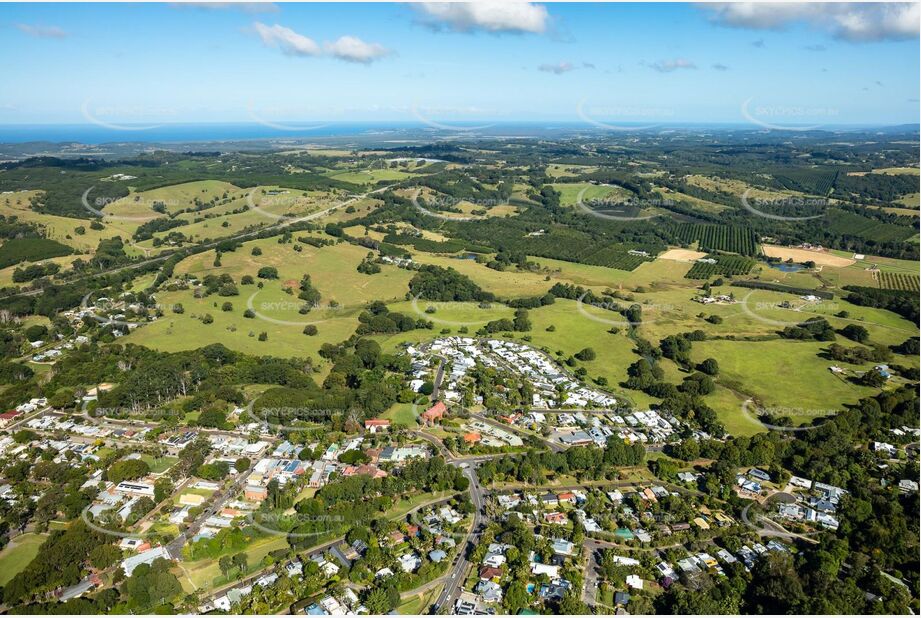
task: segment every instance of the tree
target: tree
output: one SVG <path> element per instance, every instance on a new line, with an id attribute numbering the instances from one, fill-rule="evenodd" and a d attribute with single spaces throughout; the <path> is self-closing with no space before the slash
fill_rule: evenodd
<path id="1" fill-rule="evenodd" d="M 859 343 L 863 343 L 869 340 L 869 332 L 865 327 L 855 324 L 849 324 L 839 331 L 841 335 L 851 340 Z"/>
<path id="2" fill-rule="evenodd" d="M 226 578 L 230 572 L 234 567 L 232 559 L 230 555 L 221 556 L 218 562 L 220 570 L 224 577 Z"/>
<path id="3" fill-rule="evenodd" d="M 595 360 L 596 354 L 594 350 L 590 347 L 586 347 L 575 354 L 576 358 L 582 361 L 590 361 Z"/>
<path id="4" fill-rule="evenodd" d="M 244 472 L 249 469 L 251 463 L 250 459 L 245 457 L 241 457 L 236 460 L 234 464 L 234 468 L 240 473 Z"/>
<path id="5" fill-rule="evenodd" d="M 148 464 L 141 459 L 129 459 L 115 462 L 108 468 L 107 475 L 107 479 L 113 483 L 118 484 L 125 480 L 131 480 L 138 479 L 149 474 L 150 468 Z"/>
<path id="6" fill-rule="evenodd" d="M 318 333 L 318 327 L 312 324 L 310 324 L 305 326 L 303 330 L 303 334 L 309 336 L 316 336 Z"/>
<path id="7" fill-rule="evenodd" d="M 279 275 L 276 267 L 266 266 L 259 269 L 257 276 L 262 279 L 278 279 Z"/>
<path id="8" fill-rule="evenodd" d="M 702 372 L 713 377 L 719 373 L 719 366 L 717 361 L 713 358 L 708 358 L 703 361 L 697 365 L 697 369 Z"/>

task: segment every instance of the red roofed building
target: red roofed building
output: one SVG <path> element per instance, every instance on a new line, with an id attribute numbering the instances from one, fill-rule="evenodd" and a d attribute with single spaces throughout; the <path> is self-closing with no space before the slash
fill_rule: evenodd
<path id="1" fill-rule="evenodd" d="M 364 422 L 365 428 L 367 430 L 371 433 L 375 433 L 379 431 L 385 431 L 390 427 L 391 421 L 387 419 L 369 419 Z"/>
<path id="2" fill-rule="evenodd" d="M 559 502 L 574 502 L 576 496 L 571 492 L 566 492 L 558 494 L 557 498 Z"/>
<path id="3" fill-rule="evenodd" d="M 383 478 L 387 476 L 387 472 L 380 469 L 373 465 L 367 465 L 351 466 L 347 466 L 343 469 L 342 476 L 347 477 L 358 475 L 365 475 L 370 476 L 373 478 Z"/>
<path id="4" fill-rule="evenodd" d="M 463 436 L 465 443 L 470 444 L 475 444 L 481 441 L 481 434 L 474 432 L 470 432 Z"/>
<path id="5" fill-rule="evenodd" d="M 427 424 L 434 424 L 436 420 L 441 420 L 447 410 L 446 406 L 443 402 L 439 401 L 421 415 L 423 420 Z"/>
<path id="6" fill-rule="evenodd" d="M 479 576 L 481 580 L 490 580 L 496 577 L 501 577 L 502 573 L 501 569 L 494 567 L 488 566 L 484 566 L 479 572 Z"/>
<path id="7" fill-rule="evenodd" d="M 20 414 L 20 411 L 12 410 L 7 412 L 0 414 L 0 427 L 4 427 L 11 422 L 14 418 Z"/>

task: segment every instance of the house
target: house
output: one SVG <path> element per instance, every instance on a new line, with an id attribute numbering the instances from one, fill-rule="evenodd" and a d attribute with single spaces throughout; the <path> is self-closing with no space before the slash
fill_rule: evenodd
<path id="1" fill-rule="evenodd" d="M 427 424 L 435 424 L 435 422 L 442 419 L 447 409 L 443 402 L 439 401 L 434 405 L 421 414 L 422 420 Z"/>
<path id="2" fill-rule="evenodd" d="M 168 551 L 162 545 L 157 547 L 144 551 L 125 559 L 121 562 L 121 566 L 127 577 L 130 576 L 134 569 L 142 564 L 150 565 L 156 560 L 161 558 L 167 560 L 171 560 Z"/>
<path id="3" fill-rule="evenodd" d="M 244 491 L 244 499 L 250 501 L 261 501 L 266 499 L 268 494 L 266 487 L 247 485 Z"/>
<path id="4" fill-rule="evenodd" d="M 574 552 L 574 544 L 568 540 L 562 539 L 554 539 L 551 545 L 553 552 L 558 555 L 571 556 Z"/>
<path id="5" fill-rule="evenodd" d="M 398 560 L 401 569 L 407 573 L 413 572 L 419 568 L 422 564 L 422 561 L 420 557 L 412 553 L 408 553 L 401 556 Z"/>
<path id="6" fill-rule="evenodd" d="M 479 574 L 480 579 L 486 580 L 490 580 L 494 578 L 501 577 L 502 573 L 501 569 L 493 566 L 485 566 L 480 569 Z"/>
<path id="7" fill-rule="evenodd" d="M 557 495 L 557 499 L 560 504 L 564 502 L 569 503 L 573 503 L 576 497 L 574 493 L 570 492 L 564 492 Z"/>
<path id="8" fill-rule="evenodd" d="M 366 430 L 373 434 L 374 433 L 385 431 L 390 427 L 391 422 L 387 419 L 369 419 L 364 422 Z"/>
<path id="9" fill-rule="evenodd" d="M 500 585 L 490 580 L 481 580 L 476 586 L 475 590 L 482 598 L 484 602 L 491 604 L 501 602 L 502 598 L 502 590 Z"/>
<path id="10" fill-rule="evenodd" d="M 464 434 L 463 439 L 466 444 L 471 445 L 475 444 L 481 441 L 483 437 L 479 433 L 475 432 L 471 432 Z"/>
<path id="11" fill-rule="evenodd" d="M 447 554 L 443 550 L 437 549 L 429 552 L 428 556 L 431 561 L 435 563 L 439 563 L 447 557 Z"/>
<path id="12" fill-rule="evenodd" d="M 642 590 L 644 584 L 643 580 L 640 576 L 636 575 L 628 575 L 625 580 L 628 587 L 640 590 Z"/>
<path id="13" fill-rule="evenodd" d="M 559 512 L 553 512 L 544 514 L 544 519 L 546 523 L 555 524 L 565 525 L 568 521 L 565 513 Z"/>
<path id="14" fill-rule="evenodd" d="M 16 410 L 13 410 L 0 414 L 0 428 L 6 427 L 14 418 L 20 414 L 20 412 Z"/>

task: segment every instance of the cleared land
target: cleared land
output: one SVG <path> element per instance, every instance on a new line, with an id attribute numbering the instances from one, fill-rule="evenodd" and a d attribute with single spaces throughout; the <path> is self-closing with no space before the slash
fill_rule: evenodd
<path id="1" fill-rule="evenodd" d="M 707 255 L 705 252 L 696 251 L 687 249 L 679 249 L 670 249 L 657 257 L 660 259 L 682 262 L 692 262 Z"/>
<path id="2" fill-rule="evenodd" d="M 795 262 L 799 263 L 803 263 L 807 261 L 812 261 L 819 265 L 835 267 L 841 268 L 849 266 L 855 263 L 855 259 L 846 258 L 826 252 L 820 252 L 794 248 L 771 245 L 762 245 L 763 252 L 766 256 L 780 258 L 784 260 L 791 259 Z"/>

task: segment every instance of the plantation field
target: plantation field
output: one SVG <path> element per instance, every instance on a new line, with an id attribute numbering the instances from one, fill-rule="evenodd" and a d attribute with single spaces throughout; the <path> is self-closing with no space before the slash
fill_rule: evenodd
<path id="1" fill-rule="evenodd" d="M 877 275 L 879 282 L 879 286 L 884 289 L 915 291 L 919 291 L 919 276 L 902 273 L 881 272 Z"/>
<path id="2" fill-rule="evenodd" d="M 717 254 L 707 255 L 707 259 L 715 259 L 717 263 L 709 263 L 696 261 L 685 276 L 690 279 L 707 279 L 719 275 L 744 275 L 749 273 L 755 265 L 754 260 L 743 256 L 738 256 Z"/>
<path id="3" fill-rule="evenodd" d="M 43 238 L 12 238 L 1 242 L 0 247 L 0 269 L 19 264 L 39 262 L 51 258 L 71 256 L 74 249 L 68 246 L 51 239 Z"/>
<path id="4" fill-rule="evenodd" d="M 44 534 L 25 533 L 16 537 L 0 552 L 0 586 L 4 585 L 25 568 L 37 555 L 40 547 L 48 536 Z"/>
<path id="5" fill-rule="evenodd" d="M 760 252 L 758 247 L 757 236 L 753 231 L 744 227 L 713 224 L 683 224 L 678 227 L 677 234 L 680 240 L 689 244 L 696 241 L 700 250 L 705 251 L 718 251 L 734 253 L 747 256 L 755 256 Z"/>

